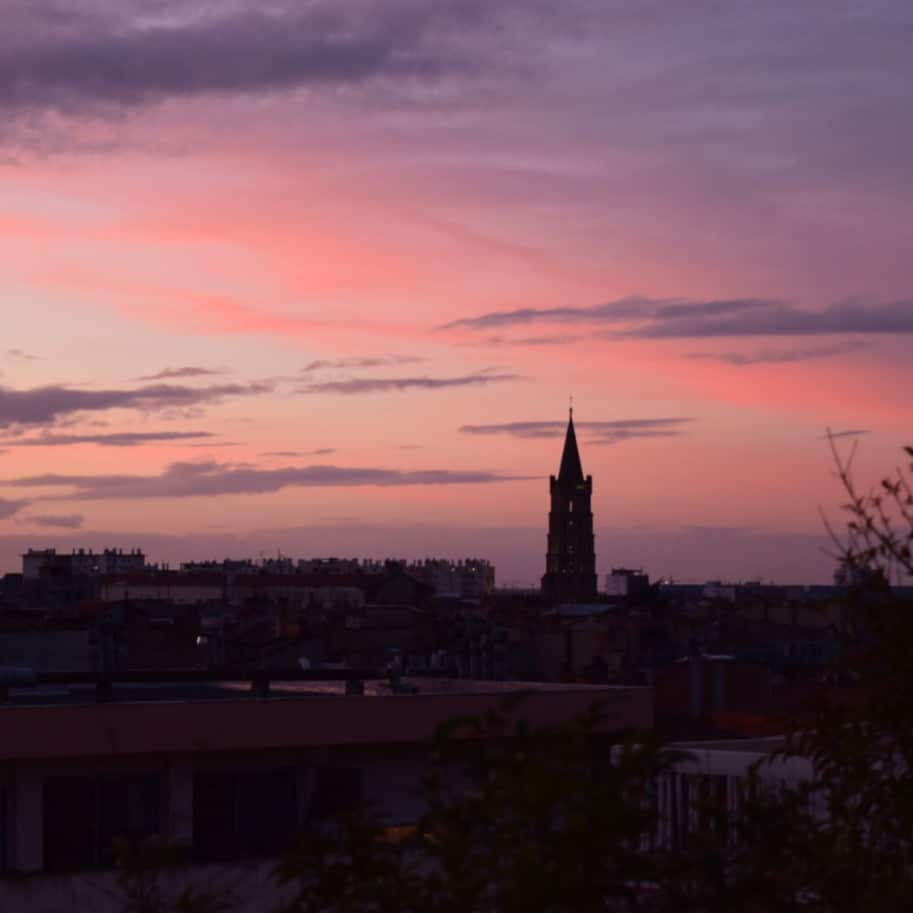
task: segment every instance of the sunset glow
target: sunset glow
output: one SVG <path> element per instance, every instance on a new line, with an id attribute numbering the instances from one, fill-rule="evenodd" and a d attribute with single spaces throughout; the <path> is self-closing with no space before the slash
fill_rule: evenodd
<path id="1" fill-rule="evenodd" d="M 555 473 L 571 394 L 585 472 L 594 477 L 597 566 L 644 565 L 652 575 L 757 577 L 812 582 L 830 577 L 819 507 L 839 513 L 826 429 L 858 442 L 857 473 L 866 484 L 894 468 L 911 435 L 913 190 L 912 13 L 906 3 L 622 4 L 584 0 L 549 6 L 538 2 L 213 2 L 79 2 L 63 13 L 35 0 L 5 3 L 0 153 L 0 570 L 12 570 L 26 546 L 142 545 L 154 561 L 274 552 L 414 557 L 478 553 L 492 558 L 502 581 L 534 582 L 542 572 L 549 473 Z M 557 422 L 523 434 L 509 425 Z M 175 77 L 177 55 L 194 63 Z"/>

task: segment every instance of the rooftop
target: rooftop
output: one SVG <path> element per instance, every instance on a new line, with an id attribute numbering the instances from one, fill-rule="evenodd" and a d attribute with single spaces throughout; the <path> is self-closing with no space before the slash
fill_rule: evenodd
<path id="1" fill-rule="evenodd" d="M 691 752 L 702 751 L 743 752 L 757 754 L 769 754 L 785 748 L 785 738 L 781 735 L 772 737 L 714 740 L 690 741 L 676 742 L 670 747 Z"/>
<path id="2" fill-rule="evenodd" d="M 96 702 L 92 684 L 41 685 L 27 697 L 24 689 L 10 688 L 10 702 L 0 706 L 0 762 L 24 760 L 140 758 L 218 752 L 238 753 L 310 749 L 349 745 L 427 744 L 440 724 L 458 718 L 479 716 L 502 708 L 502 697 L 512 692 L 529 691 L 528 698 L 509 712 L 515 718 L 546 726 L 567 722 L 590 709 L 595 701 L 606 700 L 606 715 L 599 727 L 605 731 L 648 728 L 652 723 L 652 696 L 650 688 L 411 678 L 403 680 L 417 689 L 415 694 L 394 694 L 386 681 L 365 682 L 365 695 L 345 695 L 345 681 L 306 681 L 274 683 L 267 698 L 252 691 L 250 682 L 137 682 L 114 685 L 114 702 Z"/>
<path id="3" fill-rule="evenodd" d="M 571 683 L 555 683 L 477 680 L 423 677 L 405 677 L 401 680 L 402 692 L 395 691 L 389 679 L 362 680 L 364 697 L 450 695 L 504 695 L 523 692 L 606 692 L 611 686 Z M 263 694 L 253 691 L 250 680 L 218 681 L 183 680 L 177 677 L 170 681 L 135 681 L 114 683 L 112 703 L 119 704 L 182 702 L 264 700 Z M 0 713 L 10 706 L 42 706 L 96 704 L 96 684 L 88 682 L 44 682 L 31 686 L 14 686 L 9 688 L 6 703 L 0 703 Z M 344 678 L 321 680 L 291 681 L 270 681 L 268 700 L 290 700 L 314 697 L 352 697 L 346 694 L 347 683 Z"/>

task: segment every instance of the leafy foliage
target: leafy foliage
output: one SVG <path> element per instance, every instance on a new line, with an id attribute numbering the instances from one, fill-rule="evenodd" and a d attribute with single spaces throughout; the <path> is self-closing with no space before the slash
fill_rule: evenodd
<path id="1" fill-rule="evenodd" d="M 421 911 L 425 913 L 504 913 L 594 911 L 638 909 L 638 885 L 653 878 L 648 847 L 653 835 L 654 809 L 644 800 L 655 777 L 675 759 L 646 734 L 616 747 L 597 734 L 602 717 L 599 707 L 565 726 L 537 729 L 514 717 L 511 705 L 478 718 L 457 720 L 440 729 L 435 740 L 432 769 L 422 788 L 427 807 L 412 836 L 399 842 L 384 841 L 382 827 L 370 814 L 350 817 L 332 829 L 312 833 L 279 869 L 281 881 L 297 883 L 296 896 L 286 913 L 375 913 Z"/>
<path id="2" fill-rule="evenodd" d="M 892 593 L 888 581 L 913 571 L 910 548 L 913 537 L 913 499 L 908 478 L 900 471 L 873 492 L 860 493 L 852 477 L 852 452 L 845 460 L 831 441 L 837 473 L 848 499 L 843 508 L 849 516 L 845 538 L 831 532 L 848 586 L 846 605 L 852 636 L 849 667 L 866 702 L 862 711 L 839 705 L 824 706 L 813 723 L 787 733 L 786 746 L 755 770 L 755 783 L 769 787 L 755 790 L 750 801 L 743 806 L 736 839 L 727 841 L 706 832 L 668 861 L 663 889 L 665 909 L 680 911 L 745 910 L 853 913 L 870 910 L 897 911 L 909 909 L 913 890 L 913 608 Z M 808 779 L 787 786 L 775 783 L 778 763 L 806 762 Z"/>

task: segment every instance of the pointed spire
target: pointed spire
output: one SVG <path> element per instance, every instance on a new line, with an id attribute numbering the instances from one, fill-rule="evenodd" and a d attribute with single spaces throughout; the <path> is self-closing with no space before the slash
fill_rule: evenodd
<path id="1" fill-rule="evenodd" d="M 576 485 L 584 482 L 584 477 L 578 449 L 573 421 L 573 406 L 569 410 L 569 419 L 558 478 L 560 482 Z"/>

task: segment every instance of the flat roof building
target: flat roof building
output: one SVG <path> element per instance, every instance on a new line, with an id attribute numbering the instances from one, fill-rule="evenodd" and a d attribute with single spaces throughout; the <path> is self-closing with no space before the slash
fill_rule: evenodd
<path id="1" fill-rule="evenodd" d="M 182 877 L 191 878 L 195 866 L 227 865 L 230 860 L 257 860 L 279 853 L 299 829 L 367 799 L 378 805 L 390 827 L 415 823 L 422 810 L 415 788 L 428 768 L 431 737 L 441 722 L 498 708 L 506 695 L 524 690 L 529 694 L 514 713 L 536 725 L 558 725 L 587 710 L 594 701 L 607 698 L 607 732 L 649 727 L 652 722 L 652 696 L 649 688 L 407 678 L 400 682 L 327 680 L 273 681 L 267 689 L 247 681 L 138 681 L 114 684 L 113 701 L 98 703 L 93 683 L 44 682 L 33 687 L 8 686 L 0 717 L 0 871 L 34 874 L 28 881 L 0 881 L 0 909 L 41 910 L 70 902 L 88 884 L 113 884 L 111 843 L 116 835 L 154 836 L 183 849 L 192 864 Z M 101 888 L 90 908 L 99 913 L 116 908 Z"/>

